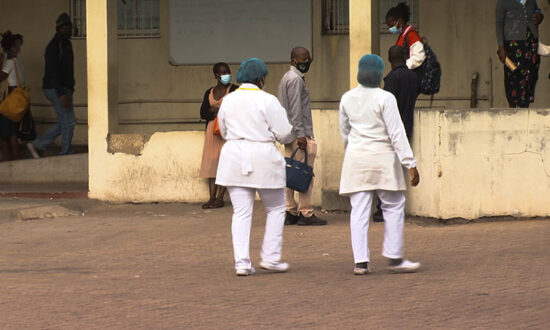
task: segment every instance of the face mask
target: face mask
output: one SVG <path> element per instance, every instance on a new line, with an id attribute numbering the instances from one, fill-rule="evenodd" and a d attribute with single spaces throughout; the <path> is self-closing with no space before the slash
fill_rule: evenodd
<path id="1" fill-rule="evenodd" d="M 400 34 L 402 32 L 402 28 L 397 28 L 397 23 L 396 25 L 388 29 L 391 34 Z"/>
<path id="2" fill-rule="evenodd" d="M 302 73 L 307 73 L 310 67 L 311 62 L 309 61 L 302 63 L 296 63 L 296 68 Z"/>
<path id="3" fill-rule="evenodd" d="M 225 74 L 227 75 L 222 75 L 220 76 L 220 80 L 223 85 L 228 85 L 231 81 L 232 76 L 229 74 Z"/>

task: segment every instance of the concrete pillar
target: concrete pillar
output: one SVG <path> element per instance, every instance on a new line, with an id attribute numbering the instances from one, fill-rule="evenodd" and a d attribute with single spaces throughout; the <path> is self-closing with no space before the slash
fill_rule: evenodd
<path id="1" fill-rule="evenodd" d="M 350 88 L 357 87 L 357 67 L 359 59 L 365 54 L 370 53 L 379 54 L 380 43 L 379 32 L 379 11 L 380 9 L 379 0 L 349 0 L 349 14 L 350 12 L 349 25 L 350 53 Z"/>
<path id="2" fill-rule="evenodd" d="M 89 159 L 89 183 L 90 197 L 94 196 L 95 188 L 102 186 L 105 179 L 104 173 L 107 173 L 108 164 L 107 157 L 107 135 L 114 132 L 118 126 L 117 101 L 117 78 L 118 74 L 117 63 L 117 2 L 110 0 L 89 0 L 86 4 L 86 11 L 87 29 L 86 34 L 87 52 L 88 102 L 88 137 Z"/>

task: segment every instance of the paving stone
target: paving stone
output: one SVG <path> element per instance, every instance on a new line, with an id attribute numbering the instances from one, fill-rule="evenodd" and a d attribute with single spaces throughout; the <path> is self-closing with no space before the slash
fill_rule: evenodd
<path id="1" fill-rule="evenodd" d="M 42 206 L 33 208 L 23 209 L 18 212 L 18 218 L 23 221 L 28 220 L 36 220 L 52 218 L 56 218 L 70 216 L 78 216 L 82 213 L 75 210 L 72 210 L 60 205 L 49 205 L 47 206 Z"/>

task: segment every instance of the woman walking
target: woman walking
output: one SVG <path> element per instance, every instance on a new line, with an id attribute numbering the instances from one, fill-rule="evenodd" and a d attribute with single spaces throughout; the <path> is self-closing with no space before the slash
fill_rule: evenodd
<path id="1" fill-rule="evenodd" d="M 286 111 L 275 96 L 262 91 L 268 71 L 264 62 L 256 58 L 250 58 L 242 62 L 237 73 L 237 82 L 242 84 L 236 91 L 226 96 L 218 114 L 219 125 L 222 137 L 227 141 L 222 148 L 216 180 L 216 184 L 227 187 L 233 207 L 232 232 L 236 274 L 240 277 L 256 273 L 249 256 L 249 245 L 253 206 L 256 193 L 260 196 L 266 212 L 266 228 L 261 253 L 260 267 L 277 272 L 285 272 L 290 265 L 281 262 L 282 244 L 282 236 L 285 218 L 285 188 L 286 184 L 285 161 L 275 144 L 276 141 L 283 144 L 293 141 L 292 128 L 287 118 Z"/>
<path id="2" fill-rule="evenodd" d="M 225 187 L 219 186 L 215 184 L 216 175 L 220 154 L 224 141 L 219 134 L 215 134 L 216 118 L 224 97 L 229 93 L 235 90 L 238 86 L 231 84 L 231 72 L 228 64 L 221 62 L 214 64 L 213 69 L 214 77 L 217 81 L 216 86 L 206 89 L 200 111 L 201 118 L 207 121 L 206 125 L 205 138 L 200 173 L 201 177 L 208 179 L 209 190 L 210 198 L 208 202 L 202 205 L 203 209 L 224 207 L 224 203 L 223 199 L 226 190 Z"/>
<path id="3" fill-rule="evenodd" d="M 498 0 L 496 8 L 496 33 L 498 45 L 497 53 L 500 60 L 504 65 L 509 60 L 509 64 L 504 66 L 504 74 L 505 90 L 508 103 L 510 107 L 528 108 L 530 104 L 534 102 L 535 87 L 537 82 L 540 63 L 540 57 L 538 53 L 538 45 L 539 41 L 538 26 L 544 18 L 535 0 Z M 514 65 L 510 69 L 510 63 Z M 513 70 L 514 66 L 518 68 Z"/>
<path id="4" fill-rule="evenodd" d="M 8 30 L 2 34 L 1 46 L 3 51 L 0 62 L 2 62 L 0 74 L 0 83 L 2 83 L 7 79 L 6 89 L 8 94 L 12 92 L 18 86 L 23 87 L 25 84 L 24 64 L 17 57 L 21 49 L 23 42 L 23 36 L 20 34 L 13 34 Z M 16 160 L 20 159 L 18 141 L 18 137 L 20 122 L 14 122 L 0 114 L 0 143 L 3 160 Z M 32 117 L 28 109 L 24 119 L 32 130 L 30 133 L 34 133 L 34 136 L 26 136 L 25 142 L 34 159 L 39 157 L 31 142 L 35 137 L 34 126 L 32 122 Z"/>
<path id="5" fill-rule="evenodd" d="M 419 268 L 421 264 L 403 259 L 403 231 L 405 212 L 405 194 L 406 186 L 403 167 L 408 169 L 410 176 L 410 184 L 415 187 L 419 182 L 419 175 L 416 166 L 416 161 L 411 150 L 398 109 L 395 97 L 390 93 L 379 88 L 384 68 L 383 60 L 379 56 L 370 54 L 362 57 L 359 63 L 358 81 L 360 85 L 344 94 L 341 99 L 339 115 L 341 135 L 346 148 L 339 193 L 350 197 L 352 208 L 350 216 L 351 238 L 355 264 L 354 275 L 365 275 L 369 273 L 370 253 L 368 247 L 368 230 L 371 213 L 371 206 L 375 193 L 380 200 L 385 222 L 385 229 L 382 255 L 389 259 L 389 269 L 394 272 L 413 272 Z"/>

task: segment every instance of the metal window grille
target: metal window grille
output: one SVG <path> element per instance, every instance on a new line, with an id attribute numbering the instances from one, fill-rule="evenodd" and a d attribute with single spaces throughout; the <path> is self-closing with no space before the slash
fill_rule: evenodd
<path id="1" fill-rule="evenodd" d="M 349 0 L 323 0 L 323 32 L 326 34 L 349 34 Z M 419 0 L 380 0 L 380 32 L 388 31 L 385 25 L 385 17 L 387 12 L 391 7 L 395 6 L 400 2 L 406 2 L 409 6 L 411 10 L 410 24 L 418 28 L 418 6 Z"/>
<path id="2" fill-rule="evenodd" d="M 323 32 L 326 34 L 349 34 L 349 0 L 323 0 Z"/>
<path id="3" fill-rule="evenodd" d="M 160 36 L 160 0 L 116 0 L 117 4 L 118 36 L 122 38 L 148 38 Z M 79 38 L 85 38 L 86 34 L 86 0 L 71 0 L 71 11 L 74 28 L 74 37 Z"/>

